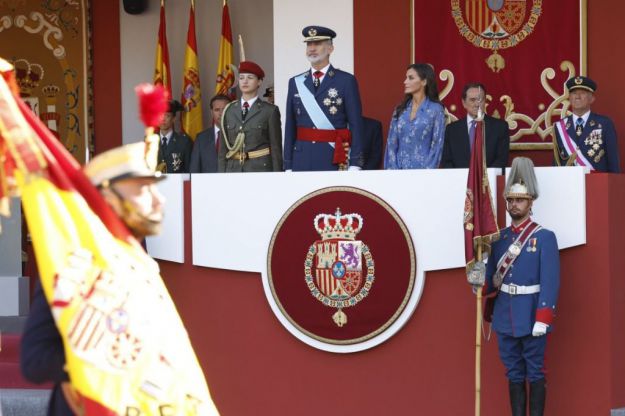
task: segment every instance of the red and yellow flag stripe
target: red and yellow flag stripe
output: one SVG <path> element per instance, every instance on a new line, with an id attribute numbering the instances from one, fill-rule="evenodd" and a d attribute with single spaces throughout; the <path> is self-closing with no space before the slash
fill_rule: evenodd
<path id="1" fill-rule="evenodd" d="M 200 80 L 195 29 L 195 11 L 194 0 L 191 0 L 190 14 L 185 53 L 183 74 L 182 103 L 184 110 L 182 113 L 182 129 L 190 138 L 194 140 L 199 132 L 203 130 Z"/>
<path id="2" fill-rule="evenodd" d="M 232 57 L 233 42 L 232 39 L 232 31 L 229 13 L 229 9 L 227 0 L 224 0 L 222 14 L 222 24 L 219 55 L 217 71 L 215 94 L 220 94 L 228 96 L 232 99 L 234 98 L 234 94 L 232 90 L 234 83 L 234 72 L 231 66 L 233 62 Z"/>
<path id="3" fill-rule="evenodd" d="M 10 74 L 2 73 L 0 85 L 0 189 L 6 189 L 13 195 L 21 195 L 24 213 L 31 235 L 42 286 L 64 346 L 67 371 L 83 415 L 151 414 L 217 415 L 201 369 L 181 320 L 160 276 L 157 263 L 148 256 L 84 174 L 80 166 L 45 126 L 28 108 L 10 86 Z M 0 60 L 0 71 L 8 71 L 4 61 Z"/>

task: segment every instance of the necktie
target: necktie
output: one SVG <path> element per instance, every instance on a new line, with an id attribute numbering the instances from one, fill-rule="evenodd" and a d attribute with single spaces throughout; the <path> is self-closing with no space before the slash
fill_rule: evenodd
<path id="1" fill-rule="evenodd" d="M 220 141 L 221 131 L 218 131 L 217 134 L 215 142 L 215 147 L 216 153 L 219 153 Z"/>
<path id="2" fill-rule="evenodd" d="M 166 136 L 162 136 L 161 139 L 161 147 L 164 148 L 167 146 L 167 138 Z"/>
<path id="3" fill-rule="evenodd" d="M 470 124 L 469 136 L 470 142 L 470 148 L 472 151 L 475 140 L 476 122 L 476 120 L 472 120 Z"/>
<path id="4" fill-rule="evenodd" d="M 581 136 L 584 124 L 584 122 L 583 118 L 579 117 L 576 121 L 576 134 L 578 137 Z"/>
<path id="5" fill-rule="evenodd" d="M 243 103 L 242 112 L 242 118 L 244 121 L 249 111 L 249 104 L 247 101 Z"/>
<path id="6" fill-rule="evenodd" d="M 313 74 L 313 83 L 316 89 L 317 88 L 318 88 L 320 84 L 320 78 L 325 74 L 321 71 L 315 71 Z"/>

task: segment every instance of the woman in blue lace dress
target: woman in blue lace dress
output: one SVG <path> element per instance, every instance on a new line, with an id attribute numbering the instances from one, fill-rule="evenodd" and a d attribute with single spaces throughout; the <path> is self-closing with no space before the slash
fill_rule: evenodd
<path id="1" fill-rule="evenodd" d="M 444 142 L 445 120 L 444 109 L 438 98 L 438 90 L 433 69 L 429 64 L 413 64 L 408 66 L 404 83 L 405 87 L 405 98 L 395 109 L 391 122 L 384 161 L 384 169 L 412 169 L 435 168 L 439 166 Z"/>

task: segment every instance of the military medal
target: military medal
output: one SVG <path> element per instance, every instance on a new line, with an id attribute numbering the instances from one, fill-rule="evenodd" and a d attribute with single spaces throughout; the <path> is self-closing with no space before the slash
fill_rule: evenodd
<path id="1" fill-rule="evenodd" d="M 508 251 L 509 252 L 511 257 L 514 258 L 516 258 L 521 252 L 521 244 L 517 241 L 514 242 L 514 243 L 509 246 Z"/>
<path id="2" fill-rule="evenodd" d="M 537 239 L 535 238 L 533 238 L 529 240 L 529 244 L 527 249 L 525 250 L 528 252 L 536 252 L 537 250 L 536 246 L 537 244 Z"/>

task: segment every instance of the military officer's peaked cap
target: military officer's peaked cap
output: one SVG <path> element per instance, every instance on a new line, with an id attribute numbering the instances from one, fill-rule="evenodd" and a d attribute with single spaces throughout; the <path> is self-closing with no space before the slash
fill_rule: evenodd
<path id="1" fill-rule="evenodd" d="M 522 198 L 536 200 L 539 195 L 538 185 L 534 170 L 534 165 L 531 159 L 524 157 L 518 157 L 513 160 L 504 193 L 504 198 Z"/>
<path id="2" fill-rule="evenodd" d="M 85 173 L 89 178 L 92 184 L 98 187 L 108 187 L 109 184 L 123 179 L 136 178 L 150 178 L 156 180 L 165 179 L 161 172 L 155 170 L 157 158 L 158 146 L 158 136 L 152 135 L 144 141 L 130 144 L 115 148 L 102 153 L 93 158 L 83 169 Z"/>
<path id="3" fill-rule="evenodd" d="M 589 78 L 584 76 L 578 76 L 569 79 L 566 83 L 566 86 L 569 92 L 578 89 L 584 89 L 591 92 L 595 92 L 597 88 L 596 82 Z"/>
<path id="4" fill-rule="evenodd" d="M 334 39 L 336 36 L 336 32 L 328 28 L 320 26 L 306 26 L 302 31 L 304 38 L 304 42 L 309 42 L 327 40 Z"/>

